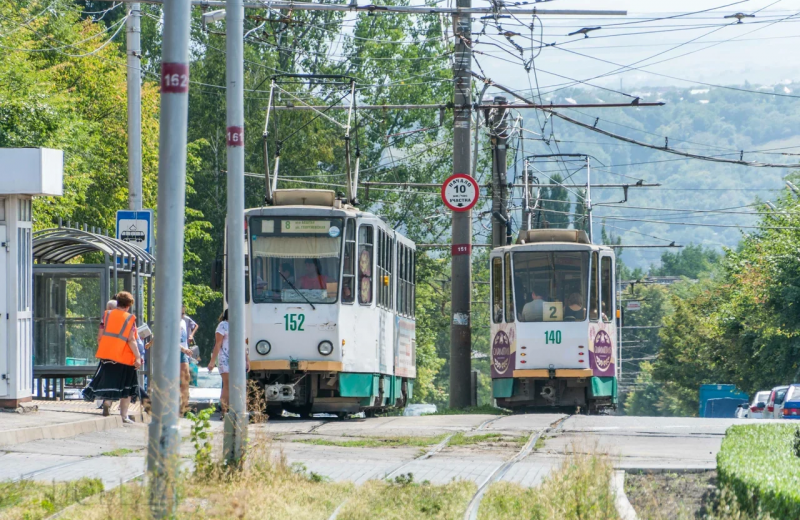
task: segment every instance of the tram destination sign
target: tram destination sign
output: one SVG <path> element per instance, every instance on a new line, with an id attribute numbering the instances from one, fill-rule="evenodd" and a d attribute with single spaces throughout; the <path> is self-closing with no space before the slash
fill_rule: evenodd
<path id="1" fill-rule="evenodd" d="M 443 184 L 441 190 L 442 199 L 445 205 L 453 211 L 460 212 L 468 211 L 474 207 L 478 200 L 479 196 L 479 187 L 475 179 L 465 174 L 454 174 L 447 179 Z"/>

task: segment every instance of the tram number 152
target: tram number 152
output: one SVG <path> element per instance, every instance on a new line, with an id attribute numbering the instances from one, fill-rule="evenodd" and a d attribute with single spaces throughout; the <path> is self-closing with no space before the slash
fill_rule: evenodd
<path id="1" fill-rule="evenodd" d="M 304 314 L 284 314 L 285 330 L 288 331 L 304 331 L 303 326 L 305 318 Z M 559 338 L 560 340 L 560 333 Z"/>
<path id="2" fill-rule="evenodd" d="M 562 340 L 562 336 L 561 331 L 544 331 L 545 339 L 545 344 L 561 344 Z"/>

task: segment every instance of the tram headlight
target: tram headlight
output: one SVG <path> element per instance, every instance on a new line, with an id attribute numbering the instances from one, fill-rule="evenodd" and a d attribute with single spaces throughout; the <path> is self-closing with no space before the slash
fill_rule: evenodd
<path id="1" fill-rule="evenodd" d="M 326 356 L 332 353 L 334 349 L 333 344 L 329 341 L 325 340 L 320 342 L 318 346 L 318 350 L 320 354 Z"/>
<path id="2" fill-rule="evenodd" d="M 271 344 L 265 340 L 261 340 L 256 343 L 255 349 L 257 353 L 263 356 L 268 354 L 271 350 Z"/>

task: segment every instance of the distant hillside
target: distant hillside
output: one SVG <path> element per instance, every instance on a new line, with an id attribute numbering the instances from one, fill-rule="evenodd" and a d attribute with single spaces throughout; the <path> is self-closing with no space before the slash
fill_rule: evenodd
<path id="1" fill-rule="evenodd" d="M 657 237 L 683 244 L 694 243 L 717 248 L 736 246 L 744 229 L 681 224 L 752 225 L 753 217 L 746 214 L 689 213 L 632 208 L 672 208 L 690 210 L 729 209 L 736 212 L 764 211 L 764 207 L 743 207 L 775 197 L 777 191 L 784 189 L 783 178 L 792 171 L 784 168 L 756 168 L 689 159 L 623 142 L 573 125 L 556 118 L 546 121 L 540 112 L 524 111 L 526 129 L 540 134 L 544 125 L 543 137 L 526 133 L 525 153 L 587 153 L 593 155 L 592 183 L 634 182 L 638 179 L 662 184 L 661 188 L 630 189 L 627 205 L 596 206 L 594 223 L 599 230 L 606 215 L 607 232 L 622 236 L 622 244 L 666 243 Z M 739 159 L 742 150 L 744 160 L 785 164 L 800 163 L 800 155 L 782 155 L 800 152 L 800 99 L 704 87 L 652 87 L 631 93 L 645 101 L 664 101 L 664 107 L 643 108 L 563 109 L 562 114 L 592 125 L 599 116 L 597 127 L 636 140 L 702 155 Z M 586 90 L 572 89 L 543 96 L 543 102 L 572 103 L 627 102 L 630 98 L 597 89 Z M 623 253 L 627 265 L 645 267 L 658 260 L 663 250 L 629 249 Z M 541 161 L 535 165 L 544 174 L 536 174 L 542 179 L 557 172 L 564 176 L 579 168 L 579 163 L 558 164 Z M 800 96 L 800 83 L 791 83 L 767 87 L 746 84 L 740 88 Z M 605 189 L 592 192 L 593 203 L 610 203 L 623 200 L 622 189 Z M 580 170 L 570 178 L 570 182 L 585 183 L 585 170 Z"/>

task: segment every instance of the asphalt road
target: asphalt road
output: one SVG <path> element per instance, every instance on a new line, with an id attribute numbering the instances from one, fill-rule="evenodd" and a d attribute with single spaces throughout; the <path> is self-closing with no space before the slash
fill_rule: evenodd
<path id="1" fill-rule="evenodd" d="M 532 414 L 511 416 L 469 415 L 373 418 L 342 421 L 317 419 L 307 420 L 286 418 L 251 427 L 251 439 L 268 444 L 275 453 L 282 453 L 290 463 L 302 464 L 306 469 L 335 480 L 350 480 L 357 483 L 402 473 L 413 473 L 416 481 L 448 482 L 454 478 L 472 480 L 480 484 L 502 464 L 518 452 L 524 439 L 541 433 L 545 443 L 508 470 L 503 479 L 529 486 L 537 485 L 569 450 L 609 452 L 617 467 L 627 469 L 712 469 L 726 429 L 733 424 L 753 423 L 747 420 L 608 416 L 568 416 L 557 414 Z M 109 488 L 143 472 L 147 430 L 144 425 L 136 424 L 101 432 L 95 432 L 64 439 L 46 439 L 0 448 L 0 480 L 26 478 L 46 481 L 75 479 L 84 476 L 101 477 Z M 433 446 L 369 447 L 344 447 L 296 442 L 305 439 L 317 439 L 333 441 L 356 440 L 361 437 L 386 438 L 403 436 L 418 437 L 448 436 L 458 433 L 469 435 L 498 433 L 517 438 L 518 442 L 492 443 L 461 446 L 440 446 L 432 453 Z M 221 443 L 222 422 L 212 422 L 216 442 Z M 181 451 L 188 460 L 192 452 L 185 440 Z M 182 435 L 188 436 L 188 420 L 182 423 Z"/>

